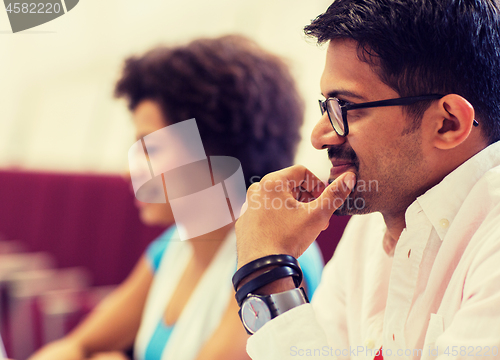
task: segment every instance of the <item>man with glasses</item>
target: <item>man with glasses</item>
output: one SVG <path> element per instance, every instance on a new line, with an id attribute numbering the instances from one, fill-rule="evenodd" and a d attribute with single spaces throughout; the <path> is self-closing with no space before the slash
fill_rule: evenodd
<path id="1" fill-rule="evenodd" d="M 321 43 L 329 42 L 325 66 L 320 85 L 325 100 L 320 102 L 322 115 L 311 136 L 313 147 L 326 150 L 332 163 L 330 183 L 327 187 L 304 167 L 296 166 L 270 174 L 249 188 L 245 213 L 237 222 L 238 270 L 233 278 L 243 324 L 252 335 L 246 348 L 253 359 L 318 358 L 447 358 L 500 358 L 500 150 L 500 6 L 496 0 L 337 0 L 304 30 Z M 296 259 L 327 225 L 332 213 L 353 215 L 336 252 L 324 271 L 321 284 L 311 304 L 297 285 L 301 272 Z M 264 202 L 281 203 L 281 207 L 266 207 Z"/>

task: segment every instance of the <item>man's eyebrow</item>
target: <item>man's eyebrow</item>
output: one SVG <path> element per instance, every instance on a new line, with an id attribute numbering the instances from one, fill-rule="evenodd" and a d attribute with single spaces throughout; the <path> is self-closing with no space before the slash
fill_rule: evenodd
<path id="1" fill-rule="evenodd" d="M 340 97 L 338 96 L 353 98 L 360 100 L 366 100 L 363 96 L 347 90 L 335 90 L 328 92 L 326 97 L 322 92 L 321 95 L 326 98 L 335 97 Z"/>

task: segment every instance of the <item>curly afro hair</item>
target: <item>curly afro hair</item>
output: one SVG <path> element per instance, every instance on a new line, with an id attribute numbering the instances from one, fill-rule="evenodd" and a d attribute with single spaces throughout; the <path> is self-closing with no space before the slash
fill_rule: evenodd
<path id="1" fill-rule="evenodd" d="M 296 86 L 287 66 L 280 58 L 265 51 L 254 42 L 242 36 L 233 35 L 212 39 L 199 39 L 178 47 L 158 47 L 139 57 L 132 57 L 126 60 L 122 76 L 116 85 L 115 96 L 126 98 L 132 112 L 142 100 L 153 100 L 161 106 L 168 125 L 192 118 L 196 119 L 205 148 L 209 155 L 223 155 L 237 157 L 241 162 L 247 185 L 254 179 L 258 179 L 268 173 L 292 165 L 295 153 L 300 137 L 299 131 L 303 121 L 303 102 L 297 91 Z"/>

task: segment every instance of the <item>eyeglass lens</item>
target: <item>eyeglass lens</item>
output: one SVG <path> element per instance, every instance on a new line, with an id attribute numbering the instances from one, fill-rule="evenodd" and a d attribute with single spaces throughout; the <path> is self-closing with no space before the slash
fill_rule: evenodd
<path id="1" fill-rule="evenodd" d="M 320 110 L 323 115 L 326 109 L 331 124 L 335 131 L 341 136 L 343 136 L 345 132 L 345 128 L 343 119 L 342 114 L 342 110 L 338 101 L 334 98 L 330 98 L 324 101 L 319 100 Z"/>
<path id="2" fill-rule="evenodd" d="M 340 105 L 336 99 L 332 98 L 332 99 L 327 100 L 328 113 L 329 113 L 331 123 L 334 128 L 339 135 L 343 135 L 345 131 L 343 118 L 342 115 L 342 111 Z M 331 118 L 331 116 L 334 116 L 334 119 Z"/>

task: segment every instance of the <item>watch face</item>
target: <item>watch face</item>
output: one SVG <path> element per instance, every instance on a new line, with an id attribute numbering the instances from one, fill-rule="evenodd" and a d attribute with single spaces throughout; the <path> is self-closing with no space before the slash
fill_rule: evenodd
<path id="1" fill-rule="evenodd" d="M 259 329 L 266 323 L 271 320 L 271 314 L 269 309 L 267 305 L 263 300 L 259 298 L 254 296 L 249 296 L 243 303 L 241 310 L 241 315 L 242 321 L 244 325 L 250 332 L 255 333 Z"/>

